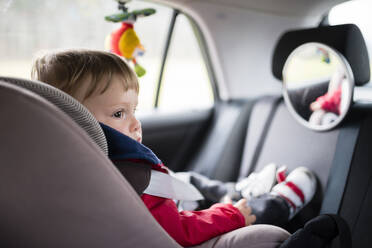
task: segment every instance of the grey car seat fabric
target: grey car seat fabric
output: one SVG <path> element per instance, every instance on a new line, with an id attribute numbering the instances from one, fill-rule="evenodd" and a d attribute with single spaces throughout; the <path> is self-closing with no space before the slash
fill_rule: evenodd
<path id="1" fill-rule="evenodd" d="M 340 127 L 328 132 L 322 133 L 311 131 L 294 121 L 285 107 L 283 102 L 277 108 L 270 126 L 268 130 L 264 145 L 255 164 L 249 164 L 251 168 L 261 169 L 266 163 L 274 161 L 287 164 L 290 169 L 299 166 L 305 166 L 312 169 L 319 177 L 322 189 L 326 187 L 329 175 L 329 171 L 334 159 Z M 330 46 L 340 52 L 350 64 L 356 84 L 360 86 L 366 84 L 369 80 L 370 74 L 368 54 L 362 34 L 357 26 L 353 24 L 347 24 L 343 25 L 339 25 L 289 31 L 283 34 L 277 43 L 274 52 L 272 62 L 273 73 L 277 78 L 281 79 L 281 73 L 285 61 L 291 52 L 298 46 L 308 42 L 319 42 Z"/>
<path id="2" fill-rule="evenodd" d="M 372 173 L 370 148 L 372 144 L 371 131 L 372 105 L 368 103 L 355 103 L 351 108 L 347 118 L 340 126 L 330 132 L 317 132 L 309 130 L 297 123 L 287 110 L 283 102 L 279 102 L 266 133 L 262 147 L 254 164 L 249 164 L 249 158 L 247 164 L 242 164 L 245 169 L 240 172 L 248 173 L 253 170 L 261 170 L 269 161 L 288 165 L 290 169 L 299 166 L 305 166 L 315 171 L 319 178 L 321 189 L 320 193 L 325 192 L 326 199 L 323 203 L 322 210 L 326 203 L 334 204 L 335 198 L 330 190 L 329 183 L 342 180 L 336 176 L 342 166 L 336 162 L 340 162 L 339 156 L 346 154 L 352 154 L 342 163 L 348 163 L 349 170 L 345 171 L 347 179 L 342 188 L 341 205 L 335 208 L 337 213 L 346 220 L 350 227 L 352 234 L 353 247 L 369 247 L 372 241 L 372 237 L 369 233 L 372 222 L 370 211 L 372 204 L 371 183 Z M 352 33 L 348 32 L 345 41 L 353 43 L 349 45 L 341 42 L 347 49 L 349 54 L 358 55 L 352 60 L 358 64 L 351 68 L 360 68 L 352 71 L 359 80 L 359 86 L 367 81 L 360 78 L 369 78 L 369 66 L 365 64 L 365 58 L 368 54 L 364 46 L 356 46 L 356 51 L 352 49 L 355 45 L 354 39 L 349 37 Z M 250 122 L 254 122 L 261 117 L 254 113 L 261 113 L 259 101 L 252 111 Z M 344 133 L 354 126 L 358 128 L 355 142 Z M 249 133 L 255 133 L 254 125 L 248 124 L 247 145 L 254 142 Z M 297 36 L 306 31 L 301 31 L 297 34 L 290 33 L 295 42 L 307 42 Z M 329 39 L 342 40 L 342 34 Z M 316 29 L 311 29 L 310 33 L 316 33 Z M 322 30 L 322 37 L 328 35 Z M 318 41 L 311 35 L 312 41 Z M 329 26 L 326 30 L 333 29 Z M 338 31 L 342 30 L 337 26 Z M 346 148 L 350 150 L 341 150 Z M 356 40 L 360 41 L 360 37 Z"/>
<path id="3" fill-rule="evenodd" d="M 93 140 L 101 149 L 105 155 L 108 155 L 108 147 L 106 139 L 102 129 L 92 114 L 85 107 L 72 97 L 58 89 L 42 82 L 34 81 L 23 79 L 8 78 L 0 77 L 0 80 L 28 89 L 46 99 L 65 113 L 77 123 Z M 145 189 L 148 185 L 150 180 L 151 167 L 147 164 L 132 163 L 127 161 L 119 161 L 115 162 L 116 166 L 129 182 L 138 194 L 142 194 Z"/>
<path id="4" fill-rule="evenodd" d="M 270 225 L 252 225 L 246 227 L 235 230 L 220 236 L 214 238 L 202 244 L 203 245 L 194 246 L 194 248 L 225 248 L 229 247 L 234 248 L 268 248 L 279 247 L 289 236 L 288 232 L 278 227 Z"/>
<path id="5" fill-rule="evenodd" d="M 279 96 L 267 96 L 259 99 L 253 107 L 250 116 L 247 126 L 245 142 L 239 174 L 239 179 L 246 177 L 249 173 L 253 171 L 264 142 L 267 132 L 274 114 L 276 110 L 278 104 L 277 104 L 281 97 Z"/>
<path id="6" fill-rule="evenodd" d="M 44 99 L 25 89 L 0 81 L 0 157 L 1 161 L 0 172 L 0 247 L 7 247 L 111 247 L 128 247 L 175 248 L 180 247 L 174 240 L 170 238 L 150 214 L 140 199 L 120 173 L 101 152 L 86 133 L 64 113 Z M 250 247 L 264 247 L 271 248 L 284 241 L 290 235 L 282 229 L 271 226 L 252 226 L 222 235 L 197 247 L 245 247 L 248 243 Z"/>
<path id="7" fill-rule="evenodd" d="M 13 78 L 1 77 L 0 76 L 0 80 L 6 82 L 25 88 L 43 97 L 52 103 L 59 108 L 73 119 L 79 126 L 83 128 L 102 150 L 107 156 L 108 153 L 107 143 L 103 132 L 99 125 L 97 121 L 87 109 L 72 97 L 67 94 L 56 88 L 41 82 Z"/>
<path id="8" fill-rule="evenodd" d="M 248 175 L 252 170 L 259 171 L 267 164 L 273 162 L 287 165 L 289 170 L 293 169 L 300 166 L 304 166 L 309 168 L 315 172 L 319 178 L 323 191 L 327 185 L 328 175 L 332 163 L 338 136 L 338 130 L 336 129 L 329 132 L 317 132 L 310 130 L 296 122 L 287 109 L 283 101 L 276 103 L 272 102 L 271 104 L 278 104 L 272 116 L 272 120 L 266 131 L 266 137 L 262 142 L 262 147 L 255 164 L 250 163 L 249 156 L 253 156 L 251 152 L 245 154 L 246 158 L 243 160 L 241 177 Z M 259 127 L 253 129 L 256 125 L 249 123 L 246 145 L 255 144 L 256 140 L 254 135 Z M 254 122 L 261 118 L 261 113 L 260 109 L 264 107 L 259 101 L 251 116 L 250 121 Z"/>
<path id="9" fill-rule="evenodd" d="M 201 149 L 190 164 L 187 169 L 200 173 L 211 178 L 223 181 L 234 181 L 237 179 L 241 162 L 241 157 L 245 136 L 246 126 L 254 101 L 248 101 L 221 102 L 217 105 L 212 126 Z"/>
<path id="10" fill-rule="evenodd" d="M 329 132 L 318 132 L 310 130 L 298 123 L 290 114 L 283 101 L 271 101 L 271 103 L 265 101 L 265 106 L 258 101 L 252 112 L 248 126 L 246 146 L 251 146 L 257 142 L 255 133 L 260 132 L 260 126 L 250 124 L 262 118 L 260 108 L 264 106 L 267 108 L 266 104 L 277 104 L 271 118 L 270 123 L 265 130 L 265 135 L 258 140 L 261 142 L 261 148 L 258 152 L 255 150 L 245 154 L 246 158 L 242 162 L 249 162 L 241 165 L 241 172 L 245 173 L 240 175 L 241 178 L 254 171 L 260 171 L 269 163 L 273 162 L 279 165 L 286 165 L 289 171 L 301 166 L 305 166 L 314 172 L 317 176 L 319 180 L 317 191 L 314 198 L 311 203 L 300 212 L 289 224 L 286 228 L 291 231 L 295 231 L 310 219 L 319 213 L 321 206 L 322 198 L 326 191 L 330 170 L 332 166 L 339 134 L 339 130 L 335 129 Z M 250 163 L 252 156 L 256 156 L 254 163 Z"/>
<path id="11" fill-rule="evenodd" d="M 372 134 L 371 130 L 372 122 L 372 107 L 371 103 L 356 103 L 353 107 L 351 115 L 349 119 L 349 123 L 357 123 L 360 125 L 359 134 L 354 149 L 347 181 L 340 208 L 338 212 L 345 219 L 349 225 L 352 233 L 352 239 L 353 247 L 371 247 L 372 239 L 371 233 L 372 219 L 371 211 L 372 207 L 372 165 L 371 167 L 372 155 L 371 151 L 372 143 Z"/>
<path id="12" fill-rule="evenodd" d="M 132 188 L 82 129 L 77 126 L 69 117 L 47 101 L 27 90 L 0 82 L 0 130 L 1 134 L 0 151 L 1 164 L 0 169 L 1 184 L 0 191 L 0 220 L 0 247 L 154 247 L 179 247 L 163 230 L 153 218 Z"/>

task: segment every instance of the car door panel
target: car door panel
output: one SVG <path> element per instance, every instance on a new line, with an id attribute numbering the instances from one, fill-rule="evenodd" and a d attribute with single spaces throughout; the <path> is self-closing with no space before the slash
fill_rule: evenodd
<path id="1" fill-rule="evenodd" d="M 213 108 L 200 110 L 191 110 L 175 113 L 159 113 L 151 115 L 150 114 L 138 117 L 141 121 L 143 130 L 143 143 L 155 152 L 155 154 L 161 159 L 164 164 L 173 170 L 178 171 L 183 170 L 195 151 L 198 149 L 204 138 L 209 125 L 210 126 L 213 113 Z"/>

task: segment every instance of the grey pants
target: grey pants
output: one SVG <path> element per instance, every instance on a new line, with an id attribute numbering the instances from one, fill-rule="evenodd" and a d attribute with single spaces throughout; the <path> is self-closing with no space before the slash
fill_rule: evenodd
<path id="1" fill-rule="evenodd" d="M 282 227 L 287 224 L 289 217 L 289 207 L 285 200 L 278 196 L 270 194 L 265 194 L 263 195 L 249 200 L 248 204 L 252 209 L 252 213 L 256 215 L 256 224 L 269 224 Z M 200 203 L 201 208 L 206 208 L 210 205 L 219 202 L 223 196 L 228 195 L 234 200 L 239 200 L 242 196 L 235 189 L 235 183 L 231 182 L 226 183 L 216 180 L 212 180 L 200 174 L 193 172 L 185 172 L 184 175 L 187 175 L 189 182 L 197 188 L 201 192 L 205 199 L 205 201 Z"/>
<path id="2" fill-rule="evenodd" d="M 193 247 L 194 248 L 254 248 L 275 248 L 280 246 L 290 235 L 289 233 L 282 228 L 270 225 L 253 225 L 237 229 L 216 237 L 201 244 Z"/>

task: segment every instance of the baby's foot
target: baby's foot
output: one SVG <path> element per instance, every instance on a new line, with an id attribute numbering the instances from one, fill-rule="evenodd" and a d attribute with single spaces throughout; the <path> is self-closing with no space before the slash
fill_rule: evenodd
<path id="1" fill-rule="evenodd" d="M 271 194 L 277 195 L 283 198 L 287 203 L 289 207 L 290 211 L 290 215 L 289 219 L 293 218 L 306 204 L 310 202 L 314 195 L 316 190 L 316 180 L 315 176 L 311 171 L 304 167 L 299 167 L 292 171 L 286 178 L 283 182 L 279 183 L 272 188 Z"/>
<path id="2" fill-rule="evenodd" d="M 276 176 L 276 170 L 277 166 L 273 163 L 271 163 L 266 166 L 259 172 L 254 172 L 250 174 L 247 178 L 245 178 L 236 184 L 235 187 L 236 190 L 241 192 L 241 195 L 248 200 L 252 198 L 252 197 L 256 197 L 264 194 L 270 192 L 275 182 Z"/>
<path id="3" fill-rule="evenodd" d="M 276 179 L 277 183 L 281 183 L 281 182 L 285 181 L 288 172 L 287 171 L 287 166 L 283 165 L 277 169 L 276 174 Z"/>

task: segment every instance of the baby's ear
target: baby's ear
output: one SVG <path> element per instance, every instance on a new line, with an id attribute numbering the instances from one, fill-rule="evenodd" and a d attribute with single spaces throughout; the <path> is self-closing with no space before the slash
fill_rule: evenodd
<path id="1" fill-rule="evenodd" d="M 137 193 L 138 195 L 142 195 L 144 191 L 148 186 L 150 181 L 151 175 L 151 165 L 145 163 L 128 161 L 113 161 L 114 164 L 117 168 L 131 185 Z"/>

